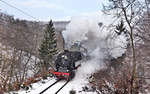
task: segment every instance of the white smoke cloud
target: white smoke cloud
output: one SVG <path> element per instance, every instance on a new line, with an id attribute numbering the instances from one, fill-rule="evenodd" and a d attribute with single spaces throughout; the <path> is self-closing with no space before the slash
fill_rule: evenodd
<path id="1" fill-rule="evenodd" d="M 120 56 L 127 50 L 122 47 L 125 47 L 127 43 L 125 35 L 119 35 L 119 36 L 114 33 L 116 32 L 110 31 L 107 26 L 104 25 L 100 27 L 98 24 L 99 22 L 100 21 L 92 18 L 91 18 L 83 16 L 79 17 L 73 17 L 71 20 L 71 21 L 68 26 L 67 26 L 65 31 L 63 31 L 63 35 L 65 40 L 66 46 L 66 48 L 70 48 L 75 42 L 79 42 L 87 49 L 88 53 L 88 55 L 92 57 L 92 59 L 86 62 L 93 62 L 91 61 L 97 62 L 97 64 L 93 64 L 97 66 L 101 63 L 103 63 L 103 59 L 109 57 L 107 56 L 108 54 L 112 57 L 116 58 Z M 92 67 L 93 66 L 92 63 L 90 63 Z"/>
<path id="2" fill-rule="evenodd" d="M 79 17 L 73 17 L 70 22 L 65 31 L 63 31 L 63 35 L 65 40 L 65 44 L 66 48 L 70 48 L 75 42 L 80 42 L 85 49 L 86 47 L 88 55 L 91 57 L 89 60 L 85 61 L 83 61 L 81 67 L 80 66 L 76 72 L 76 75 L 72 83 L 87 83 L 87 80 L 85 80 L 88 76 L 97 71 L 103 68 L 106 68 L 104 63 L 104 59 L 109 59 L 107 58 L 112 57 L 116 58 L 120 56 L 127 50 L 122 47 L 126 47 L 127 43 L 127 39 L 124 34 L 119 35 L 119 36 L 112 30 L 105 25 L 102 25 L 101 28 L 98 24 L 100 20 L 97 20 L 92 18 L 81 16 L 82 17 L 77 16 Z M 75 87 L 79 87 L 77 86 L 72 86 Z M 103 20 L 105 19 L 104 17 Z M 100 19 L 99 17 L 98 19 Z"/>

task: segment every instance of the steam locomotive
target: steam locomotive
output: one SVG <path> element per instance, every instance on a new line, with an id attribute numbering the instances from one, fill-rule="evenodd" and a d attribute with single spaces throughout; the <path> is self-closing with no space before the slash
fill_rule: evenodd
<path id="1" fill-rule="evenodd" d="M 53 73 L 57 79 L 62 80 L 60 79 L 71 80 L 75 75 L 75 70 L 81 65 L 75 66 L 75 62 L 76 62 L 82 59 L 83 57 L 82 53 L 78 51 L 72 51 L 64 50 L 64 52 L 63 52 L 58 55 L 56 60 L 55 61 L 55 66 L 56 68 L 54 72 Z"/>

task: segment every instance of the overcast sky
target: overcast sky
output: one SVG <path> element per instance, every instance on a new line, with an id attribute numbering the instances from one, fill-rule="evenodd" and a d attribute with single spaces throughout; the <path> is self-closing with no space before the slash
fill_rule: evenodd
<path id="1" fill-rule="evenodd" d="M 82 15 L 99 12 L 102 8 L 102 2 L 105 0 L 3 0 L 6 2 L 16 7 L 33 16 L 42 21 L 48 21 L 50 18 L 54 20 L 59 20 L 70 19 L 71 16 L 77 16 Z M 16 10 L 1 2 L 0 3 L 0 10 L 4 12 L 12 15 L 16 18 L 18 18 L 30 20 L 36 20 L 32 18 L 27 16 Z"/>

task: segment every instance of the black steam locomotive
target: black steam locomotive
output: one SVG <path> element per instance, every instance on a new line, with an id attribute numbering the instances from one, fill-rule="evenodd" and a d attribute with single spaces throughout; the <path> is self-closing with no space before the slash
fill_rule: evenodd
<path id="1" fill-rule="evenodd" d="M 75 74 L 74 70 L 78 68 L 80 65 L 76 66 L 75 67 L 75 62 L 76 62 L 82 59 L 83 57 L 82 53 L 78 51 L 72 51 L 64 50 L 64 52 L 60 53 L 57 57 L 56 62 L 55 60 L 55 65 L 56 69 L 53 73 L 57 79 L 63 79 L 68 80 L 72 79 L 75 75 Z"/>

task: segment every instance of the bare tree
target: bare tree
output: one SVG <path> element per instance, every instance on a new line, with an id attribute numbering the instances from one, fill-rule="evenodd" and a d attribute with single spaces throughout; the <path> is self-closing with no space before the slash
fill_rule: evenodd
<path id="1" fill-rule="evenodd" d="M 131 87 L 130 93 L 133 94 L 135 92 L 134 88 L 134 84 L 138 83 L 136 81 L 136 71 L 137 67 L 136 54 L 134 38 L 135 31 L 135 27 L 139 22 L 138 18 L 139 20 L 139 14 L 140 16 L 143 12 L 144 7 L 143 6 L 141 2 L 137 0 L 109 0 L 109 4 L 108 6 L 104 6 L 104 12 L 111 13 L 113 16 L 114 14 L 116 18 L 119 19 L 123 20 L 125 23 L 125 24 L 127 27 L 128 34 L 130 38 L 130 43 L 132 50 L 132 74 L 130 83 Z"/>
<path id="2" fill-rule="evenodd" d="M 140 90 L 144 92 L 145 88 L 150 88 L 150 83 L 148 82 L 150 79 L 150 74 L 149 76 L 150 68 L 150 50 L 149 52 L 150 48 L 150 29 L 149 31 L 150 25 L 150 13 L 148 11 L 144 11 L 146 12 L 141 16 L 140 22 L 136 27 L 136 29 L 138 33 L 136 34 L 137 40 L 137 44 L 136 42 L 137 48 L 136 46 L 137 52 L 137 57 L 138 57 L 137 61 L 139 65 L 138 69 L 139 73 L 140 74 L 136 77 L 139 78 L 141 80 L 142 88 L 142 90 Z M 148 83 L 145 83 L 146 82 Z"/>
<path id="3" fill-rule="evenodd" d="M 0 82 L 2 90 L 6 91 L 13 90 L 17 90 L 19 89 L 21 84 L 27 80 L 30 76 L 34 76 L 38 71 L 38 69 L 34 69 L 33 71 L 32 67 L 37 68 L 38 65 L 36 64 L 38 61 L 38 57 L 36 52 L 38 49 L 38 40 L 40 39 L 37 39 L 39 35 L 40 28 L 37 29 L 38 26 L 39 28 L 39 23 L 35 22 L 29 22 L 22 20 L 17 19 L 17 20 L 10 16 L 0 13 L 0 23 L 1 21 L 0 28 Z M 28 72 L 34 71 L 32 74 Z"/>

